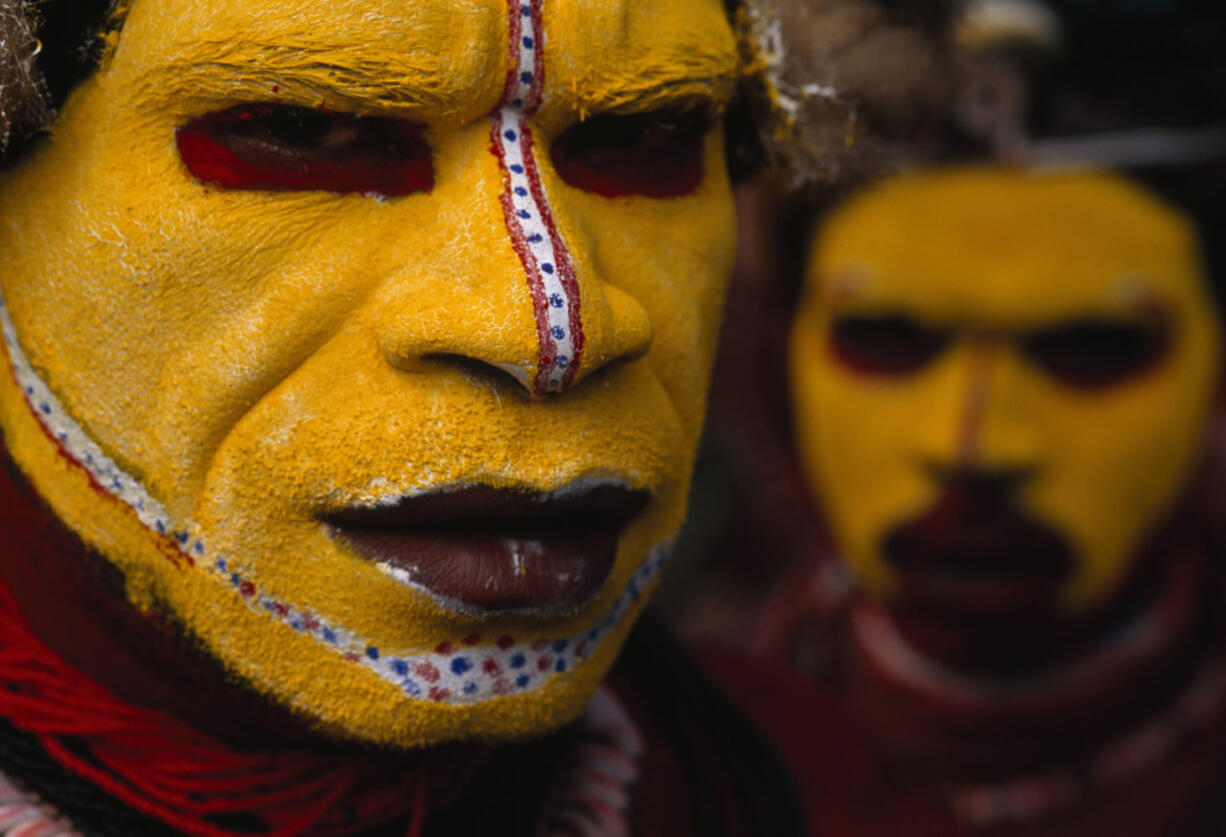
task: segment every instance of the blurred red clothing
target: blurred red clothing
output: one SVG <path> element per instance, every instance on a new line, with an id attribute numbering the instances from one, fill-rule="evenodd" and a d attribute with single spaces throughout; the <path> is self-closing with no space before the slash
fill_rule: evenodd
<path id="1" fill-rule="evenodd" d="M 1195 572 L 1181 582 L 1175 573 L 1167 610 L 1180 611 L 1188 601 L 1190 613 L 1174 613 L 1171 641 L 1131 654 L 1128 635 L 1116 643 L 1129 652 L 1099 666 L 1084 684 L 1063 684 L 1006 708 L 945 685 L 899 675 L 885 655 L 865 650 L 864 643 L 875 641 L 872 606 L 861 600 L 834 562 L 809 558 L 793 568 L 780 584 L 763 632 L 763 650 L 801 663 L 810 678 L 781 665 L 744 678 L 727 658 L 709 655 L 704 660 L 773 741 L 802 785 L 800 792 L 811 833 L 825 837 L 987 837 L 1156 837 L 1160 835 L 1218 835 L 1226 833 L 1226 663 L 1218 617 L 1223 588 Z"/>

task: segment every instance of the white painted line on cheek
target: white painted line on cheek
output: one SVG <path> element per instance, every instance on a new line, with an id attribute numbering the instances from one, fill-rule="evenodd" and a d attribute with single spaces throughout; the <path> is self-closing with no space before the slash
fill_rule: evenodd
<path id="1" fill-rule="evenodd" d="M 609 608 L 594 617 L 588 628 L 569 636 L 549 638 L 482 637 L 476 634 L 438 644 L 431 653 L 402 653 L 376 645 L 339 624 L 324 619 L 312 611 L 267 595 L 250 576 L 242 575 L 241 562 L 207 548 L 195 523 L 173 521 L 164 506 L 153 498 L 139 481 L 119 467 L 71 416 L 33 368 L 21 347 L 4 299 L 0 295 L 0 325 L 12 375 L 34 419 L 67 462 L 83 471 L 99 494 L 120 503 L 156 538 L 164 554 L 183 572 L 204 571 L 235 594 L 251 610 L 309 636 L 331 650 L 397 686 L 408 698 L 456 705 L 476 703 L 503 695 L 531 692 L 582 664 L 624 620 L 657 578 L 671 551 L 668 543 L 656 547 L 643 560 Z M 411 579 L 395 578 L 398 582 L 411 584 Z"/>

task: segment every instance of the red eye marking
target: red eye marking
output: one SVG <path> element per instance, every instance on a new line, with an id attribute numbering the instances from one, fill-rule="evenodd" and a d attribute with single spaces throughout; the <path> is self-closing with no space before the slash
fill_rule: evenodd
<path id="1" fill-rule="evenodd" d="M 1169 329 L 1162 323 L 1152 324 L 1092 317 L 1062 323 L 1028 333 L 1021 339 L 1021 349 L 1028 358 L 1050 376 L 1076 388 L 1089 390 L 1104 389 L 1140 375 L 1152 368 L 1163 356 L 1169 344 Z"/>
<path id="2" fill-rule="evenodd" d="M 703 143 L 710 121 L 703 113 L 657 113 L 630 115 L 602 114 L 577 123 L 557 137 L 550 146 L 552 162 L 563 181 L 579 189 L 610 197 L 637 195 L 662 198 L 686 195 L 696 190 L 703 177 Z"/>
<path id="3" fill-rule="evenodd" d="M 242 105 L 197 117 L 175 132 L 178 151 L 189 172 L 200 182 L 221 188 L 241 190 L 359 192 L 393 197 L 431 190 L 433 183 L 432 157 L 421 125 L 406 120 L 333 113 L 292 106 L 259 103 Z"/>
<path id="4" fill-rule="evenodd" d="M 949 335 L 929 327 L 909 317 L 901 315 L 869 316 L 848 316 L 835 318 L 830 333 L 831 346 L 836 357 L 844 366 L 861 373 L 880 376 L 899 377 L 917 372 L 938 356 L 949 342 Z"/>

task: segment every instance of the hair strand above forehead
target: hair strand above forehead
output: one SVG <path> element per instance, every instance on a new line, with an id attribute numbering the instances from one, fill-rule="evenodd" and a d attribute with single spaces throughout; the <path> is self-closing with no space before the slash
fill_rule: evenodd
<path id="1" fill-rule="evenodd" d="M 49 118 L 50 111 L 42 82 L 35 66 L 41 47 L 35 36 L 31 11 L 22 0 L 0 0 L 0 151 L 6 147 L 10 135 L 14 132 L 39 126 Z"/>

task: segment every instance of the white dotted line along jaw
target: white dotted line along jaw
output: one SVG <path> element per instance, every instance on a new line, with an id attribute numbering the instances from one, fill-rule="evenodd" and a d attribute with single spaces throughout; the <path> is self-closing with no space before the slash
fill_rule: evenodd
<path id="1" fill-rule="evenodd" d="M 245 602 L 246 606 L 309 637 L 400 688 L 409 698 L 452 704 L 471 704 L 499 696 L 532 691 L 579 665 L 620 625 L 657 578 L 671 551 L 666 543 L 648 553 L 612 606 L 586 630 L 569 636 L 552 638 L 472 635 L 453 641 L 443 642 L 427 653 L 381 648 L 357 634 L 306 609 L 271 597 L 243 572 L 237 560 L 209 549 L 194 522 L 172 520 L 166 509 L 140 483 L 111 460 L 70 415 L 32 367 L 20 345 L 4 299 L 0 295 L 0 325 L 13 377 L 32 415 L 66 460 L 83 472 L 97 490 L 131 510 L 142 525 L 158 538 L 165 552 L 183 572 L 205 572 Z"/>
<path id="2" fill-rule="evenodd" d="M 537 326 L 539 350 L 535 374 L 518 367 L 509 370 L 536 395 L 563 391 L 573 381 L 582 355 L 584 341 L 580 310 L 580 296 L 570 253 L 558 229 L 540 177 L 529 120 L 539 106 L 543 87 L 544 63 L 544 31 L 541 14 L 541 0 L 510 0 L 508 8 L 510 69 L 502 103 L 492 116 L 491 140 L 503 174 L 503 189 L 500 199 L 509 236 L 526 274 Z"/>

